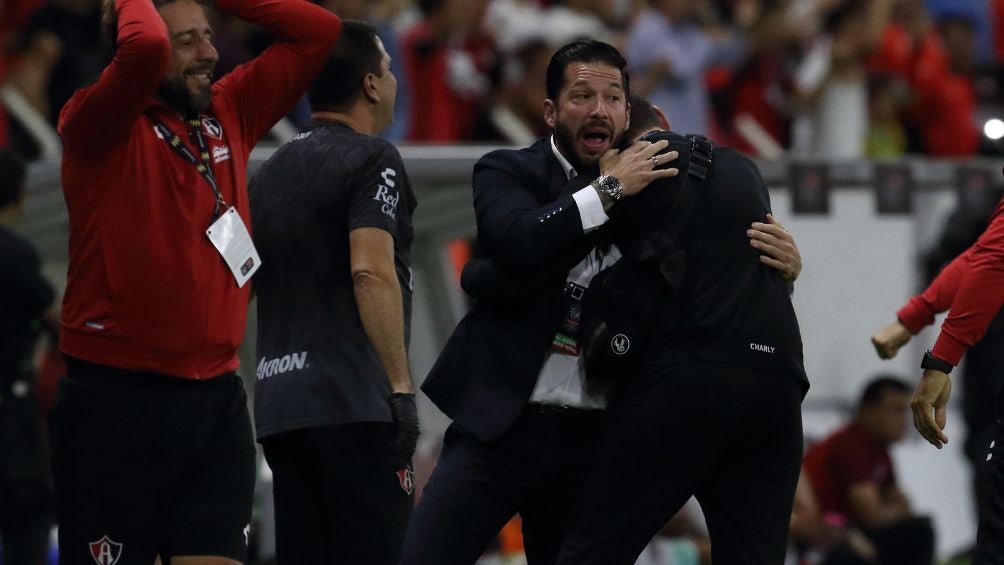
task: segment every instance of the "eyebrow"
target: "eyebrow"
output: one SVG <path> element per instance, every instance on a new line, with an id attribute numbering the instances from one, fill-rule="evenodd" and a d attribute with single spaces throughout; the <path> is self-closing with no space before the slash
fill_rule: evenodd
<path id="1" fill-rule="evenodd" d="M 199 29 L 195 28 L 190 28 L 190 29 L 179 31 L 172 35 L 172 39 L 179 39 L 187 35 L 196 35 L 199 33 Z M 210 35 L 214 35 L 214 32 L 211 27 L 207 27 L 202 31 L 209 33 Z"/>
<path id="2" fill-rule="evenodd" d="M 586 79 L 578 79 L 569 85 L 570 89 L 581 86 L 589 86 L 589 81 Z M 623 90 L 623 85 L 619 82 L 613 81 L 606 86 L 609 87 L 614 87 Z"/>

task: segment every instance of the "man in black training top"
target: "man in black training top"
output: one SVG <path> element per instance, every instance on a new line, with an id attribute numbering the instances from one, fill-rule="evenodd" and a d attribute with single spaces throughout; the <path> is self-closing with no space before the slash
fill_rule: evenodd
<path id="1" fill-rule="evenodd" d="M 256 281 L 258 300 L 257 381 L 255 399 L 256 432 L 274 476 L 277 557 L 280 564 L 323 563 L 395 565 L 412 505 L 413 479 L 411 463 L 419 431 L 407 354 L 412 294 L 409 255 L 413 237 L 411 216 L 416 204 L 399 154 L 390 143 L 373 136 L 391 123 L 397 85 L 388 56 L 373 27 L 366 23 L 345 21 L 337 45 L 308 93 L 314 120 L 262 166 L 250 181 L 253 229 L 263 265 Z"/>
<path id="2" fill-rule="evenodd" d="M 31 243 L 10 229 L 24 208 L 26 168 L 22 160 L 10 150 L 4 149 L 0 151 L 0 547 L 0 561 L 8 565 L 38 565 L 47 562 L 50 529 L 53 522 L 53 488 L 42 412 L 35 391 L 34 353 L 41 330 L 48 325 L 50 331 L 58 327 L 58 316 L 49 309 L 55 297 L 54 290 L 42 273 L 39 253 Z"/>
<path id="3" fill-rule="evenodd" d="M 641 365 L 633 375 L 622 375 L 609 406 L 609 423 L 557 562 L 563 565 L 632 565 L 647 543 L 692 495 L 696 497 L 706 515 L 715 565 L 780 565 L 784 562 L 789 522 L 802 456 L 801 398 L 809 387 L 802 363 L 802 342 L 789 294 L 789 274 L 774 268 L 762 245 L 774 243 L 775 236 L 750 240 L 757 225 L 772 221 L 768 191 L 754 163 L 730 148 L 714 147 L 712 163 L 676 242 L 685 254 L 684 281 L 660 299 Z M 692 141 L 669 131 L 664 119 L 642 100 L 632 100 L 631 127 L 624 137 L 665 143 L 679 154 L 680 177 L 652 184 L 637 197 L 611 210 L 611 228 L 618 246 L 627 256 L 651 228 L 665 221 L 684 183 L 701 183 L 690 175 Z"/>

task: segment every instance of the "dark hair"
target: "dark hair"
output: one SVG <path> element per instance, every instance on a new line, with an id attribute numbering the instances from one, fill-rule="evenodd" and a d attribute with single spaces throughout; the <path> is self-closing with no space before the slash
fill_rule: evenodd
<path id="1" fill-rule="evenodd" d="M 883 374 L 874 378 L 867 384 L 862 393 L 859 402 L 859 409 L 868 406 L 876 406 L 881 403 L 887 392 L 910 393 L 912 389 L 906 381 L 893 375 Z"/>
<path id="2" fill-rule="evenodd" d="M 113 48 L 117 48 L 118 20 L 118 15 L 114 0 L 104 0 L 102 3 L 101 24 L 103 33 Z M 153 0 L 152 2 L 155 8 L 159 10 L 162 7 L 175 2 L 179 0 Z M 210 0 L 192 0 L 195 2 L 204 6 L 210 5 Z"/>
<path id="3" fill-rule="evenodd" d="M 547 95 L 550 100 L 556 101 L 565 81 L 565 72 L 569 64 L 576 63 L 602 63 L 618 69 L 622 77 L 622 85 L 626 96 L 630 96 L 629 77 L 626 60 L 616 48 L 609 44 L 594 40 L 580 40 L 561 47 L 552 57 L 546 70 L 546 85 Z"/>
<path id="4" fill-rule="evenodd" d="M 367 74 L 382 76 L 382 54 L 378 46 L 378 35 L 374 26 L 366 22 L 351 20 L 343 20 L 339 37 L 320 73 L 310 86 L 307 93 L 308 100 L 313 110 L 346 111 L 356 99 L 361 88 L 363 80 Z"/>
<path id="5" fill-rule="evenodd" d="M 16 202 L 23 196 L 25 189 L 26 165 L 19 155 L 10 149 L 0 149 L 0 209 L 5 208 Z"/>
<path id="6" fill-rule="evenodd" d="M 650 102 L 644 98 L 635 94 L 629 96 L 630 106 L 630 128 L 624 133 L 624 143 L 654 129 L 663 129 L 663 125 L 659 116 Z"/>
<path id="7" fill-rule="evenodd" d="M 421 14 L 425 17 L 429 17 L 434 16 L 440 12 L 446 4 L 446 0 L 418 0 L 417 5 Z"/>

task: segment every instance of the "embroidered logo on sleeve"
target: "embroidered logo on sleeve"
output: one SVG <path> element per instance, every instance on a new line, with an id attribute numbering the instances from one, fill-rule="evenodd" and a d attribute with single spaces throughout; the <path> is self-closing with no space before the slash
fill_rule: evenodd
<path id="1" fill-rule="evenodd" d="M 381 174 L 384 184 L 378 184 L 376 193 L 374 200 L 381 202 L 381 212 L 396 220 L 396 210 L 400 197 L 398 191 L 394 190 L 395 184 L 394 177 L 396 177 L 396 171 L 391 168 L 387 168 Z"/>

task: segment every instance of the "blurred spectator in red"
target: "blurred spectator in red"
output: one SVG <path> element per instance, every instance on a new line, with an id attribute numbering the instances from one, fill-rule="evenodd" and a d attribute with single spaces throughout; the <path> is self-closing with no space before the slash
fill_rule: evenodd
<path id="1" fill-rule="evenodd" d="M 485 0 L 417 0 L 423 18 L 407 31 L 402 38 L 402 54 L 404 59 L 405 76 L 410 89 L 409 127 L 406 139 L 410 141 L 455 142 L 467 140 L 473 133 L 474 126 L 491 90 L 490 72 L 496 63 L 493 45 L 482 33 L 481 24 L 487 4 Z"/>
<path id="2" fill-rule="evenodd" d="M 799 564 L 840 565 L 870 565 L 877 564 L 877 551 L 874 546 L 859 530 L 847 524 L 846 520 L 823 512 L 819 504 L 811 483 L 803 469 L 798 481 L 790 522 L 790 538 L 800 558 Z"/>
<path id="3" fill-rule="evenodd" d="M 751 31 L 750 56 L 746 64 L 734 74 L 727 88 L 729 112 L 722 124 L 724 130 L 728 132 L 733 146 L 748 154 L 769 158 L 781 156 L 773 148 L 774 143 L 781 152 L 791 142 L 789 133 L 793 108 L 791 95 L 793 87 L 791 71 L 800 47 L 810 32 L 812 23 L 807 21 L 790 6 L 787 0 L 764 2 L 764 11 Z"/>
<path id="4" fill-rule="evenodd" d="M 980 133 L 974 122 L 976 101 L 971 78 L 975 54 L 975 47 L 972 23 L 965 16 L 953 15 L 944 16 L 941 26 L 934 28 L 922 0 L 898 0 L 892 20 L 885 28 L 879 48 L 869 61 L 869 69 L 874 73 L 886 73 L 906 80 L 912 91 L 912 101 L 904 115 L 915 138 L 910 142 L 911 149 L 932 156 L 961 156 L 974 154 L 980 145 Z"/>
<path id="5" fill-rule="evenodd" d="M 898 486 L 889 449 L 895 443 L 903 439 L 907 430 L 911 387 L 897 377 L 881 376 L 872 380 L 863 391 L 854 420 L 848 425 L 809 449 L 805 456 L 804 467 L 816 494 L 822 513 L 860 528 L 876 548 L 884 565 L 928 565 L 932 563 L 934 548 L 934 533 L 929 519 L 914 514 L 907 498 Z"/>

